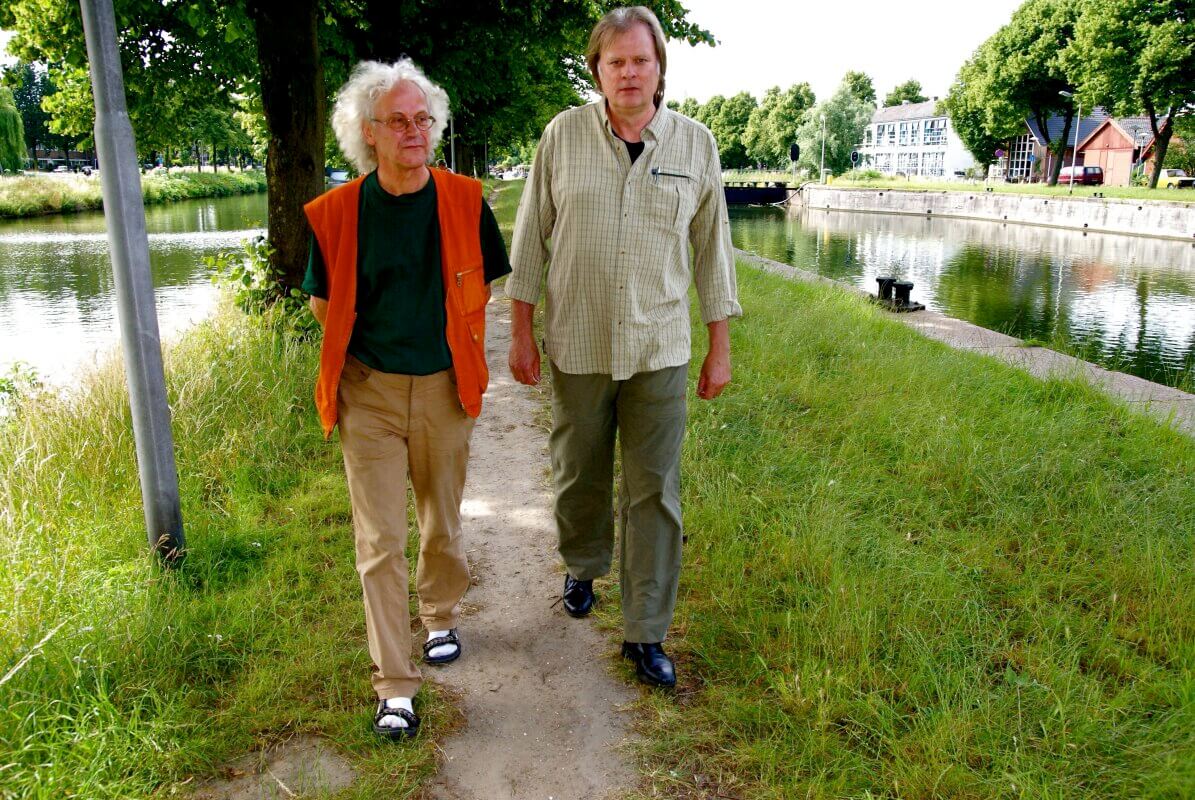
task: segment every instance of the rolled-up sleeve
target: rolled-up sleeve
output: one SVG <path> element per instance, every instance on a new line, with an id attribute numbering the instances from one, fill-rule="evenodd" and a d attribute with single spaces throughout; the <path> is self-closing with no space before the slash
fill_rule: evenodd
<path id="1" fill-rule="evenodd" d="M 511 260 L 512 273 L 505 285 L 505 292 L 510 298 L 533 304 L 538 303 L 549 256 L 547 241 L 551 236 L 556 220 L 556 210 L 551 189 L 554 127 L 551 123 L 544 131 L 520 202 L 512 241 Z"/>
<path id="2" fill-rule="evenodd" d="M 703 324 L 743 315 L 738 302 L 734 253 L 724 192 L 721 179 L 721 168 L 716 149 L 711 137 L 710 145 L 715 148 L 702 177 L 702 190 L 697 210 L 690 224 L 689 235 L 693 250 L 693 272 Z"/>

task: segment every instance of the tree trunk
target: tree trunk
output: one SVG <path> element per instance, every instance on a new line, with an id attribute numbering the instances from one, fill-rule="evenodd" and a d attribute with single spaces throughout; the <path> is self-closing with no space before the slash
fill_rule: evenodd
<path id="1" fill-rule="evenodd" d="M 255 24 L 258 55 L 261 66 L 261 90 L 263 109 L 270 135 L 266 162 L 269 242 L 274 251 L 273 263 L 284 285 L 294 287 L 300 284 L 305 272 L 310 232 L 302 206 L 324 190 L 323 173 L 325 129 L 325 100 L 324 77 L 317 39 L 317 0 L 250 0 L 249 10 Z"/>
<path id="2" fill-rule="evenodd" d="M 1065 160 L 1065 151 L 1070 140 L 1071 125 L 1074 114 L 1073 109 L 1068 109 L 1065 113 L 1060 146 L 1054 151 L 1054 143 L 1047 141 L 1047 150 L 1054 153 L 1054 159 L 1048 176 L 1047 185 L 1052 186 L 1057 185 L 1059 176 Z M 1049 118 L 1048 114 L 1042 113 L 1036 113 L 1035 118 L 1041 131 L 1048 136 L 1048 128 L 1046 124 Z"/>
<path id="3" fill-rule="evenodd" d="M 1170 122 L 1173 116 L 1173 107 L 1168 115 L 1167 124 L 1159 131 L 1156 111 L 1151 105 L 1147 105 L 1147 110 L 1149 114 L 1151 127 L 1154 137 L 1154 162 L 1147 188 L 1156 189 L 1163 167 L 1169 144 L 1173 131 L 1173 126 Z"/>

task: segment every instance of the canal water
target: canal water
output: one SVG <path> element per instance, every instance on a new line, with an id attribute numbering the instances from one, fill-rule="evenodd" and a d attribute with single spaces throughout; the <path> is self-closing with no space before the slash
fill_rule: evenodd
<path id="1" fill-rule="evenodd" d="M 1190 388 L 1195 350 L 1195 247 L 1187 243 L 982 222 L 831 211 L 731 208 L 732 231 L 737 247 L 874 291 L 876 275 L 891 274 L 915 282 L 914 298 L 934 310 L 1022 338 L 1061 344 L 1095 362 L 1166 384 Z M 109 355 L 118 344 L 113 283 L 102 214 L 90 213 L 0 222 L 0 377 L 17 361 L 31 365 L 43 379 L 63 386 L 81 368 Z M 146 209 L 160 325 L 165 339 L 210 314 L 218 296 L 202 257 L 238 248 L 244 239 L 263 233 L 266 215 L 265 194 L 182 202 Z"/>
<path id="2" fill-rule="evenodd" d="M 978 221 L 812 209 L 731 208 L 732 234 L 737 247 L 875 292 L 877 276 L 892 275 L 914 282 L 913 299 L 943 314 L 1070 352 L 1095 363 L 1191 391 L 1195 358 L 1195 245 L 1184 242 Z"/>
<path id="3" fill-rule="evenodd" d="M 17 361 L 31 366 L 44 381 L 64 386 L 78 370 L 110 355 L 119 344 L 113 278 L 102 212 L 92 212 L 0 221 L 0 358 L 0 377 L 7 375 Z M 166 339 L 211 314 L 218 292 L 202 259 L 219 252 L 239 249 L 242 240 L 265 232 L 266 198 L 265 193 L 235 197 L 187 201 L 147 207 L 147 227 L 160 330 Z"/>

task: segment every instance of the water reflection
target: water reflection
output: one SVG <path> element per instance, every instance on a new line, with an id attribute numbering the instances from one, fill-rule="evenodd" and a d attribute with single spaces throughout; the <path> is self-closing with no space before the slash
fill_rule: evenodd
<path id="1" fill-rule="evenodd" d="M 1182 242 L 976 221 L 811 209 L 797 210 L 731 209 L 732 232 L 738 247 L 874 291 L 876 276 L 890 274 L 915 282 L 914 299 L 940 312 L 1022 338 L 1065 343 L 1068 349 L 1104 365 L 1169 385 L 1190 385 L 1195 357 L 1195 245 Z"/>
<path id="2" fill-rule="evenodd" d="M 113 281 L 103 215 L 90 213 L 0 222 L 0 342 L 0 373 L 5 373 L 17 360 L 33 365 L 41 376 L 61 384 L 80 366 L 108 353 L 118 342 Z M 217 298 L 202 257 L 238 248 L 244 239 L 262 232 L 266 213 L 265 194 L 184 202 L 147 208 L 146 218 L 159 321 L 163 337 L 169 336 L 208 316 Z"/>

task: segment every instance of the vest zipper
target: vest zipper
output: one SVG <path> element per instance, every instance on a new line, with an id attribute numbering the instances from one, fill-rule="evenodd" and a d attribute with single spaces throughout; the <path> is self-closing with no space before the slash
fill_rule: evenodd
<path id="1" fill-rule="evenodd" d="M 475 268 L 463 271 L 455 273 L 456 285 L 460 288 L 463 284 L 463 276 L 471 273 L 477 271 L 481 268 Z"/>

